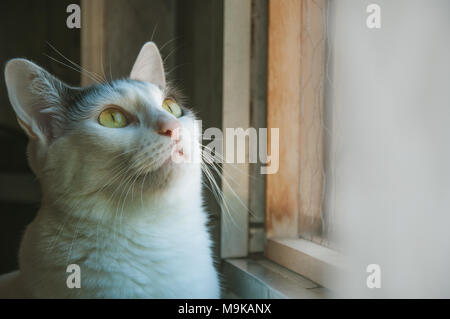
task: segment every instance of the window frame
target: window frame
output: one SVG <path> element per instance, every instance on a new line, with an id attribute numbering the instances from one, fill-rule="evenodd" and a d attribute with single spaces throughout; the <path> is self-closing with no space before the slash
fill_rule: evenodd
<path id="1" fill-rule="evenodd" d="M 239 257 L 250 258 L 255 253 L 262 252 L 266 258 L 327 288 L 333 287 L 333 282 L 328 275 L 342 272 L 344 268 L 340 254 L 331 249 L 301 238 L 300 227 L 302 210 L 299 177 L 302 172 L 300 163 L 291 159 L 317 150 L 306 134 L 305 121 L 322 121 L 310 113 L 301 115 L 301 105 L 312 98 L 314 93 L 303 84 L 310 71 L 307 67 L 313 63 L 313 56 L 305 54 L 311 51 L 314 41 L 311 37 L 324 39 L 323 16 L 317 14 L 306 17 L 311 0 L 249 1 L 224 1 L 224 40 L 223 89 L 223 127 L 263 127 L 267 125 L 269 135 L 268 150 L 270 150 L 270 128 L 280 128 L 279 155 L 279 170 L 276 174 L 264 176 L 265 202 L 262 208 L 266 211 L 259 214 L 262 206 L 254 206 L 258 211 L 251 211 L 251 217 L 243 207 L 234 211 L 242 228 L 238 229 L 226 216 L 226 212 L 222 212 L 221 227 L 221 257 L 226 259 Z M 240 170 L 239 176 L 232 175 L 232 179 L 237 177 L 245 188 L 236 192 L 248 206 L 260 199 L 261 192 L 255 191 L 255 182 Z M 319 205 L 322 198 L 322 180 L 319 180 L 320 187 L 315 188 L 314 205 Z M 322 165 L 322 152 L 318 161 L 306 169 L 315 170 Z M 224 164 L 224 171 L 227 176 L 234 173 L 229 164 Z M 244 166 L 244 172 L 256 173 L 255 167 Z M 305 34 L 305 27 L 314 29 L 307 40 Z M 323 109 L 323 86 L 319 103 Z M 319 4 L 325 6 L 328 0 L 318 0 Z M 224 187 L 225 200 L 228 200 L 226 187 Z M 260 73 L 261 66 L 266 69 L 266 73 Z M 267 54 L 257 54 L 265 49 Z M 267 82 L 261 85 L 261 77 Z M 266 100 L 260 98 L 263 91 Z M 234 31 L 239 29 L 239 37 Z M 302 116 L 310 116 L 302 121 Z M 260 119 L 262 113 L 265 121 Z M 324 71 L 319 74 L 324 77 Z M 289 135 L 289 139 L 282 138 Z M 315 174 L 308 174 L 314 178 Z"/>
<path id="2" fill-rule="evenodd" d="M 311 236 L 307 240 L 300 230 L 303 224 L 311 225 L 313 220 L 308 214 L 302 201 L 302 183 L 298 180 L 301 175 L 309 177 L 308 182 L 318 185 L 305 194 L 312 202 L 309 207 L 317 207 L 313 217 L 320 221 L 318 214 L 322 208 L 324 185 L 322 175 L 314 173 L 323 168 L 324 143 L 323 137 L 308 133 L 308 123 L 322 127 L 323 114 L 325 71 L 326 29 L 325 16 L 311 10 L 313 4 L 325 9 L 328 4 L 327 0 L 287 0 L 269 2 L 268 43 L 268 70 L 267 115 L 268 128 L 280 127 L 280 152 L 279 170 L 277 174 L 267 176 L 266 187 L 267 196 L 266 209 L 266 241 L 264 255 L 269 259 L 328 288 L 333 288 L 335 284 L 334 278 L 345 271 L 344 260 L 341 254 L 334 250 L 319 244 L 324 239 Z M 308 112 L 308 103 L 315 99 L 319 104 L 320 116 L 314 116 L 314 112 Z M 313 164 L 303 168 L 300 161 L 292 161 L 293 158 L 304 158 L 310 156 L 314 158 Z M 319 77 L 318 81 L 321 85 L 318 92 L 307 82 L 314 76 Z M 280 68 L 279 60 L 288 65 L 289 69 Z M 318 53 L 316 44 L 323 41 Z M 313 229 L 321 226 L 314 224 Z M 317 63 L 317 56 L 322 57 Z"/>

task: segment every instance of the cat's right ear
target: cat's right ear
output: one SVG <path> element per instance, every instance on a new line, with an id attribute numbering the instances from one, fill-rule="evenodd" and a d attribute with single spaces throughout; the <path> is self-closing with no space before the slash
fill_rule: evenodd
<path id="1" fill-rule="evenodd" d="M 40 67 L 33 63 L 25 59 L 12 59 L 6 64 L 5 71 L 5 79 L 9 98 L 20 125 L 31 139 L 39 139 L 44 142 L 48 142 L 55 134 L 58 120 L 61 116 L 62 112 L 61 107 L 62 102 L 61 99 L 62 93 L 67 87 L 67 86 Z"/>
<path id="2" fill-rule="evenodd" d="M 163 90 L 165 89 L 166 83 L 163 62 L 159 50 L 154 42 L 146 42 L 142 48 L 137 58 L 130 74 L 130 78 L 136 80 L 153 83 Z"/>

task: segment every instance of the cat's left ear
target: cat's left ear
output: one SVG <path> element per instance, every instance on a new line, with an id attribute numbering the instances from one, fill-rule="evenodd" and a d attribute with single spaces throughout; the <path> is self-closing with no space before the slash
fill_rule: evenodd
<path id="1" fill-rule="evenodd" d="M 146 42 L 142 48 L 136 60 L 131 72 L 130 77 L 131 79 L 143 81 L 152 83 L 156 85 L 161 89 L 165 89 L 166 83 L 164 70 L 163 63 L 160 53 L 157 47 L 154 42 Z"/>
<path id="2" fill-rule="evenodd" d="M 13 59 L 6 64 L 5 71 L 5 79 L 9 98 L 15 112 L 20 125 L 31 139 L 38 139 L 45 143 L 49 142 L 58 135 L 64 112 L 62 108 L 63 101 L 62 96 L 68 91 L 69 87 L 59 80 L 37 65 L 25 59 Z"/>

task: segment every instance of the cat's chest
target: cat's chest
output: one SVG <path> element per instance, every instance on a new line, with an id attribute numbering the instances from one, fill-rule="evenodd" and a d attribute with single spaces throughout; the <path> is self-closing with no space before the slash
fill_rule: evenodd
<path id="1" fill-rule="evenodd" d="M 183 232 L 177 229 L 149 229 L 145 227 L 138 229 L 113 229 L 105 231 L 83 230 L 78 229 L 78 234 L 61 236 L 59 245 L 42 264 L 42 269 L 58 267 L 58 274 L 49 274 L 49 284 L 61 287 L 62 278 L 67 276 L 66 269 L 68 265 L 78 265 L 80 270 L 81 290 L 79 291 L 61 289 L 63 294 L 85 297 L 110 298 L 149 298 L 154 297 L 181 298 L 196 297 L 201 298 L 218 296 L 218 282 L 212 259 L 208 236 L 206 228 L 200 227 L 194 230 L 192 225 Z"/>
<path id="2" fill-rule="evenodd" d="M 180 291 L 180 287 L 188 287 L 191 291 L 195 291 L 206 271 L 212 271 L 207 250 L 197 245 L 198 250 L 186 243 L 173 247 L 167 243 L 165 247 L 141 246 L 133 242 L 123 242 L 111 241 L 111 245 L 88 255 L 87 259 L 81 260 L 80 268 L 83 270 L 84 290 L 99 297 L 109 297 L 113 298 L 120 297 L 154 297 L 159 296 L 174 297 L 189 296 L 189 291 Z"/>

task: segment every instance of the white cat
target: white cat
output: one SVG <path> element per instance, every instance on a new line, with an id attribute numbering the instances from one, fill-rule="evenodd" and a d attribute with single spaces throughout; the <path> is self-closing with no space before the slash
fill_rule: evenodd
<path id="1" fill-rule="evenodd" d="M 22 241 L 19 260 L 20 271 L 0 277 L 0 297 L 65 298 L 218 298 L 220 294 L 218 276 L 213 263 L 210 238 L 207 227 L 207 214 L 202 206 L 201 185 L 200 148 L 196 140 L 191 139 L 199 134 L 192 112 L 178 105 L 167 86 L 161 57 L 155 44 L 149 42 L 144 45 L 135 63 L 129 79 L 119 80 L 83 88 L 69 87 L 38 66 L 24 59 L 13 59 L 6 64 L 5 75 L 9 97 L 19 122 L 29 137 L 28 155 L 30 165 L 40 182 L 43 194 L 41 207 L 36 218 L 28 227 Z M 66 271 L 69 264 L 78 264 L 81 270 L 81 288 L 68 288 L 66 281 L 69 275 Z M 173 160 L 174 156 L 186 160 L 181 163 Z"/>

